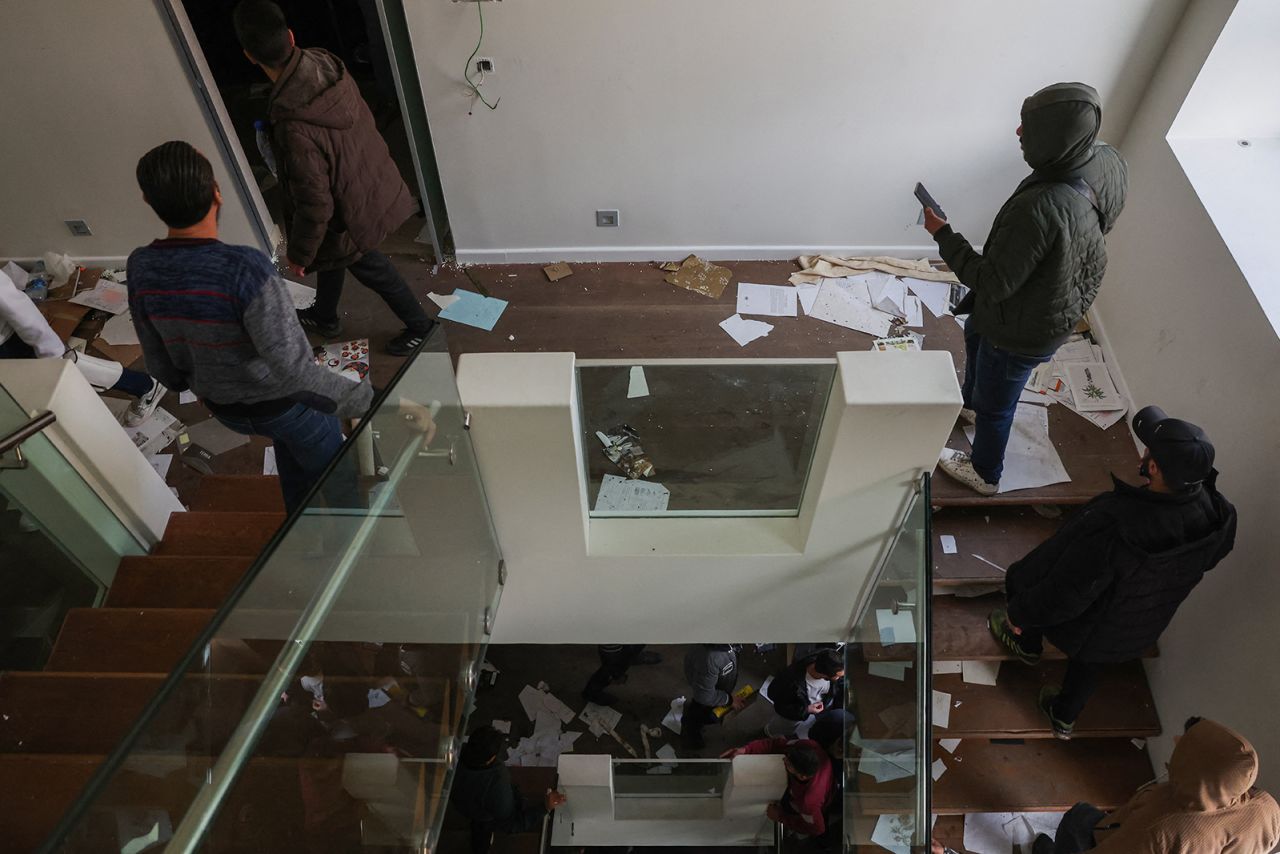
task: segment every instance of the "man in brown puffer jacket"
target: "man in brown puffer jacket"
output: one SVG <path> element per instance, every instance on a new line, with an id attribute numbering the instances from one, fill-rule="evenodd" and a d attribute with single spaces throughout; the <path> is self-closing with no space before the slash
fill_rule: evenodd
<path id="1" fill-rule="evenodd" d="M 297 48 L 280 7 L 269 0 L 243 0 L 234 11 L 234 26 L 246 56 L 274 82 L 267 106 L 272 144 L 284 196 L 289 266 L 299 277 L 313 271 L 317 273 L 316 305 L 297 313 L 304 328 L 332 339 L 342 334 L 337 311 L 346 270 L 381 297 L 407 328 L 386 345 L 393 356 L 413 353 L 434 326 L 391 261 L 376 247 L 414 212 L 415 205 L 364 100 L 342 61 L 325 50 Z"/>
<path id="2" fill-rule="evenodd" d="M 1268 854 L 1280 843 L 1280 807 L 1271 795 L 1253 787 L 1259 772 L 1258 757 L 1249 741 L 1228 727 L 1207 719 L 1191 718 L 1177 741 L 1168 765 L 1168 781 L 1144 786 L 1122 807 L 1108 815 L 1088 804 L 1077 804 L 1064 818 L 1053 841 L 1043 834 L 1034 841 L 1033 854 L 1075 854 L 1087 851 L 1101 854 Z"/>

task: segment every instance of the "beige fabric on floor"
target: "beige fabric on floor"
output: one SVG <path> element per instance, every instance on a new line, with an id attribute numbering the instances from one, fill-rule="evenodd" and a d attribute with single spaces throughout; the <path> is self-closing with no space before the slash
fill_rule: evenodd
<path id="1" fill-rule="evenodd" d="M 949 282 L 959 282 L 953 272 L 936 270 L 926 260 L 909 260 L 882 256 L 866 257 L 845 257 L 821 255 L 817 256 L 800 256 L 799 261 L 801 271 L 791 275 L 790 280 L 793 284 L 810 283 L 819 283 L 826 278 L 839 278 L 872 271 L 881 271 L 895 276 L 910 277 L 928 281 Z"/>

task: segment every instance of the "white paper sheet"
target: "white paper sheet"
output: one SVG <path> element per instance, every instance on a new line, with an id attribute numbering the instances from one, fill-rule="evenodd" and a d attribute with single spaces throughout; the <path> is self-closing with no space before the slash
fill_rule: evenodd
<path id="1" fill-rule="evenodd" d="M 797 291 L 791 285 L 768 285 L 739 282 L 738 287 L 736 308 L 738 315 L 758 315 L 778 317 L 797 317 Z"/>
<path id="2" fill-rule="evenodd" d="M 163 408 L 159 408 L 140 424 L 133 427 L 125 427 L 126 433 L 143 454 L 148 457 L 162 450 L 175 440 L 182 426 L 173 415 Z M 128 401 L 122 401 L 127 406 Z"/>
<path id="3" fill-rule="evenodd" d="M 818 294 L 819 286 L 817 283 L 799 283 L 794 285 L 801 308 L 805 315 L 811 314 L 814 302 Z"/>
<path id="4" fill-rule="evenodd" d="M 631 399 L 647 397 L 650 393 L 643 366 L 636 366 L 630 367 L 627 398 Z"/>
<path id="5" fill-rule="evenodd" d="M 1048 434 L 1048 414 L 1046 408 L 1029 404 L 1018 404 L 1006 451 L 999 492 L 1003 493 L 1071 481 L 1061 459 Z M 965 433 L 972 443 L 974 431 L 973 426 L 966 426 Z"/>
<path id="6" fill-rule="evenodd" d="M 162 479 L 167 479 L 167 475 L 174 458 L 172 454 L 156 454 L 148 460 L 151 466 L 155 469 Z"/>
<path id="7" fill-rule="evenodd" d="M 671 701 L 670 708 L 660 724 L 678 735 L 682 733 L 682 719 L 683 709 L 686 699 L 683 695 Z"/>
<path id="8" fill-rule="evenodd" d="M 276 458 L 276 450 L 274 446 L 264 448 L 264 452 L 262 472 L 263 476 L 279 476 Z"/>
<path id="9" fill-rule="evenodd" d="M 945 763 L 942 759 L 935 759 L 931 766 L 931 773 L 932 779 L 936 782 L 947 771 L 947 767 Z"/>
<path id="10" fill-rule="evenodd" d="M 179 393 L 179 405 L 185 405 L 197 402 L 198 399 L 195 393 L 189 390 L 185 390 Z"/>
<path id="11" fill-rule="evenodd" d="M 996 686 L 1001 662 L 995 661 L 970 660 L 962 662 L 962 678 L 965 683 L 992 686 Z"/>
<path id="12" fill-rule="evenodd" d="M 872 306 L 877 309 L 901 317 L 907 317 L 905 302 L 906 303 L 907 291 L 906 284 L 897 278 L 890 277 L 868 283 L 868 290 Z"/>
<path id="13" fill-rule="evenodd" d="M 744 347 L 748 344 L 757 339 L 768 335 L 775 328 L 770 324 L 761 321 L 745 319 L 736 314 L 719 323 L 720 327 L 736 341 L 739 345 Z"/>
<path id="14" fill-rule="evenodd" d="M 932 722 L 934 726 L 945 728 L 949 728 L 949 717 L 951 709 L 952 696 L 948 693 L 936 690 L 932 690 L 932 711 L 933 717 Z"/>
<path id="15" fill-rule="evenodd" d="M 1 270 L 12 282 L 16 288 L 20 291 L 24 290 L 29 280 L 30 276 L 28 272 L 12 261 L 8 261 Z"/>
<path id="16" fill-rule="evenodd" d="M 553 736 L 558 740 L 561 730 L 561 722 L 559 717 L 544 708 L 537 712 L 534 723 L 533 738 L 540 739 L 549 736 Z"/>
<path id="17" fill-rule="evenodd" d="M 308 308 L 315 304 L 316 294 L 315 289 L 304 284 L 285 279 L 286 286 L 294 307 L 299 310 Z"/>
<path id="18" fill-rule="evenodd" d="M 503 720 L 493 720 L 491 724 L 493 728 L 497 731 L 505 734 L 509 734 L 511 730 L 511 721 Z"/>
<path id="19" fill-rule="evenodd" d="M 904 610 L 895 615 L 890 609 L 876 609 L 876 616 L 880 639 L 880 643 L 885 645 L 902 643 L 911 644 L 916 642 L 916 632 L 912 612 Z"/>
<path id="20" fill-rule="evenodd" d="M 860 773 L 871 776 L 879 783 L 915 776 L 915 744 L 909 740 L 888 740 L 864 739 L 861 745 L 862 750 L 858 769 Z"/>
<path id="21" fill-rule="evenodd" d="M 953 738 L 949 739 L 939 739 L 938 743 L 946 751 L 954 754 L 956 749 L 963 740 L 959 738 Z"/>
<path id="22" fill-rule="evenodd" d="M 604 474 L 594 507 L 595 512 L 666 512 L 670 496 L 670 491 L 659 483 L 637 479 L 632 479 L 610 474 Z"/>
<path id="23" fill-rule="evenodd" d="M 70 302 L 86 306 L 116 315 L 123 313 L 128 308 L 127 297 L 127 286 L 100 279 L 94 288 L 82 292 L 71 298 Z"/>
<path id="24" fill-rule="evenodd" d="M 900 815 L 888 814 L 882 814 L 878 818 L 870 840 L 880 847 L 895 854 L 911 854 L 914 831 L 914 817 L 909 814 Z"/>
<path id="25" fill-rule="evenodd" d="M 837 279 L 828 279 L 822 283 L 809 315 L 814 318 L 873 335 L 878 338 L 887 337 L 895 317 L 873 308 L 864 282 L 853 282 Z"/>
<path id="26" fill-rule="evenodd" d="M 109 345 L 139 345 L 139 339 L 131 317 L 131 313 L 127 309 L 122 313 L 111 317 L 104 325 L 99 335 L 100 340 Z"/>
<path id="27" fill-rule="evenodd" d="M 911 328 L 922 328 L 924 324 L 922 307 L 923 303 L 916 295 L 907 295 L 905 298 L 904 308 L 906 316 L 906 325 Z"/>
<path id="28" fill-rule="evenodd" d="M 942 534 L 940 538 L 941 547 L 944 554 L 956 554 L 958 550 L 955 538 L 953 535 Z"/>
<path id="29" fill-rule="evenodd" d="M 621 718 L 621 712 L 610 707 L 588 702 L 578 718 L 589 725 L 594 734 L 599 728 L 599 734 L 615 728 Z"/>
<path id="30" fill-rule="evenodd" d="M 962 661 L 935 661 L 933 662 L 932 671 L 933 675 L 961 674 L 962 670 Z"/>
<path id="31" fill-rule="evenodd" d="M 574 719 L 576 713 L 566 704 L 553 694 L 549 692 L 543 692 L 543 704 L 544 708 L 556 715 L 563 723 L 567 724 Z"/>
<path id="32" fill-rule="evenodd" d="M 1075 409 L 1079 412 L 1100 411 L 1116 411 L 1124 406 L 1124 400 L 1116 389 L 1105 364 L 1097 362 L 1073 363 L 1066 366 L 1067 381 L 1071 391 Z"/>
<path id="33" fill-rule="evenodd" d="M 868 671 L 870 675 L 901 681 L 905 681 L 905 673 L 909 665 L 905 662 L 872 661 L 868 663 Z"/>
<path id="34" fill-rule="evenodd" d="M 1013 844 L 1005 830 L 1005 824 L 1012 820 L 1013 813 L 970 813 L 965 816 L 963 846 L 972 854 L 1010 854 Z"/>
<path id="35" fill-rule="evenodd" d="M 947 282 L 934 282 L 904 277 L 903 281 L 908 287 L 930 311 L 935 317 L 940 318 L 950 314 L 949 298 L 951 285 Z"/>
<path id="36" fill-rule="evenodd" d="M 455 294 L 442 295 L 430 291 L 426 296 L 431 300 L 442 310 L 447 308 L 461 298 Z"/>

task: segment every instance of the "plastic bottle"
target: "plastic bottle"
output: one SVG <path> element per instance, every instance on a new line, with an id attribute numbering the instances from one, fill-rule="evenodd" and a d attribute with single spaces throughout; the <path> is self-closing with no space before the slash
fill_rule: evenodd
<path id="1" fill-rule="evenodd" d="M 272 148 L 266 122 L 262 120 L 256 120 L 254 124 L 257 147 L 271 174 L 278 177 L 277 165 Z"/>
<path id="2" fill-rule="evenodd" d="M 48 295 L 48 289 L 44 277 L 36 276 L 30 279 L 23 292 L 34 302 L 39 302 L 45 300 Z"/>

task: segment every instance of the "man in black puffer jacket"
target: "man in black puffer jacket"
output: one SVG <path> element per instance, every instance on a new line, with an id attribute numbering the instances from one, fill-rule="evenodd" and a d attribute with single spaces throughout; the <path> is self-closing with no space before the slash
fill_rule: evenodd
<path id="1" fill-rule="evenodd" d="M 995 610 L 988 623 L 996 638 L 1024 663 L 1037 664 L 1045 636 L 1071 659 L 1061 689 L 1046 686 L 1038 699 L 1058 738 L 1069 740 L 1075 721 L 1095 687 L 1100 665 L 1133 660 L 1154 644 L 1192 588 L 1233 548 L 1236 528 L 1236 509 L 1215 489 L 1214 448 L 1199 426 L 1166 416 L 1159 407 L 1147 406 L 1133 417 L 1134 432 L 1147 447 L 1139 472 L 1151 483 L 1139 489 L 1116 480 L 1114 491 L 1092 498 L 1051 537 L 1008 569 L 1006 584 L 1008 610 Z"/>
<path id="2" fill-rule="evenodd" d="M 1007 444 L 1020 393 L 1035 366 L 1048 360 L 1070 334 L 1094 300 L 1106 270 L 1106 237 L 1123 209 L 1127 188 L 1127 166 L 1115 148 L 1097 141 L 1102 118 L 1098 92 L 1083 83 L 1057 83 L 1041 90 L 1024 101 L 1018 133 L 1024 160 L 1032 169 L 997 214 L 981 255 L 930 208 L 925 211 L 925 226 L 938 244 L 941 257 L 972 292 L 956 309 L 956 314 L 969 314 L 965 327 L 966 355 L 962 416 L 976 426 L 972 453 L 941 461 L 942 471 L 984 495 L 997 493 Z"/>

